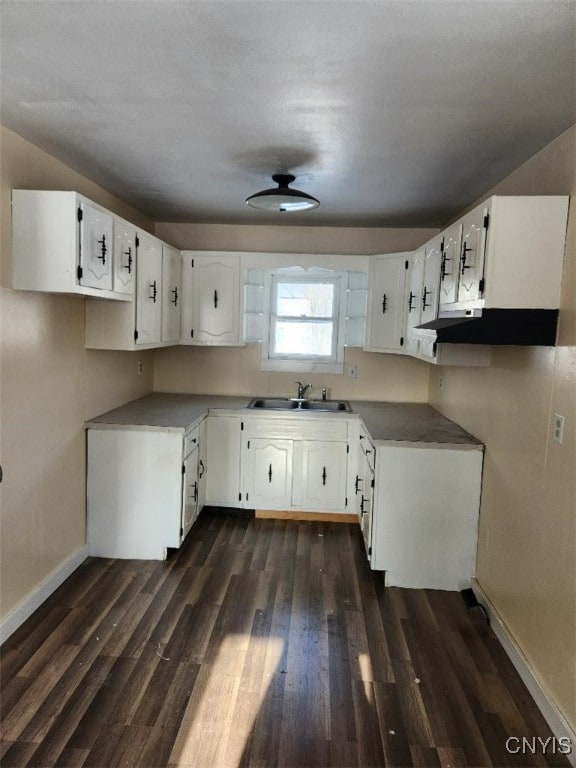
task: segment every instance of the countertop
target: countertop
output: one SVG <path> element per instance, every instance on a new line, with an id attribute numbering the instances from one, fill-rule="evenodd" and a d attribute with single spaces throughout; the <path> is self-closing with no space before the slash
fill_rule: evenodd
<path id="1" fill-rule="evenodd" d="M 314 414 L 289 412 L 290 417 L 305 418 L 349 418 L 360 417 L 375 444 L 403 444 L 446 447 L 455 446 L 482 449 L 481 442 L 427 404 L 386 402 L 350 401 L 354 413 L 324 414 Z M 237 413 L 246 409 L 252 397 L 240 397 L 154 393 L 98 416 L 86 422 L 86 427 L 103 429 L 117 427 L 136 429 L 158 429 L 183 432 L 195 424 L 210 411 Z"/>

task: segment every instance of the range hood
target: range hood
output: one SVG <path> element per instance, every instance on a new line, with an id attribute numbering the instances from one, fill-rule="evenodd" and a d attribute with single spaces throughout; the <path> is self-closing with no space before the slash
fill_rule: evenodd
<path id="1" fill-rule="evenodd" d="M 436 342 L 452 344 L 511 345 L 532 346 L 554 346 L 556 342 L 559 309 L 474 309 L 470 310 L 440 312 L 437 319 L 416 327 L 418 329 L 436 332 Z"/>

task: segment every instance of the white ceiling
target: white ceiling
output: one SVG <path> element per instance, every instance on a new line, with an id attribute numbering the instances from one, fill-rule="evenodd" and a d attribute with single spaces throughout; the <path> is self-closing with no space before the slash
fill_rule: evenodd
<path id="1" fill-rule="evenodd" d="M 209 222 L 379 226 L 439 226 L 575 122 L 575 58 L 576 0 L 173 0 L 1 0 L 1 122 L 158 220 Z M 272 185 L 270 177 L 276 171 L 290 171 L 298 178 L 294 186 L 320 198 L 321 208 L 304 214 L 259 213 L 243 204 L 247 196 Z"/>

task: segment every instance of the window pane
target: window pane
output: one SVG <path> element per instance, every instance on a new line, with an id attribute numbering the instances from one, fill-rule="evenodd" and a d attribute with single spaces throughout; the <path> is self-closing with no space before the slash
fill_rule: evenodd
<path id="1" fill-rule="evenodd" d="M 314 355 L 331 357 L 332 352 L 333 323 L 295 322 L 288 322 L 279 320 L 275 324 L 275 336 L 272 342 L 275 355 L 301 355 L 310 356 Z"/>
<path id="2" fill-rule="evenodd" d="M 334 283 L 307 282 L 277 282 L 276 291 L 276 314 L 282 316 L 331 318 L 333 314 L 334 294 Z"/>

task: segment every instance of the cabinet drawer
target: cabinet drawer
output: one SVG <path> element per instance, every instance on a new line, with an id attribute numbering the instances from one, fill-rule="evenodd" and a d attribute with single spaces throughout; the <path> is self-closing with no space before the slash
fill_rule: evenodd
<path id="1" fill-rule="evenodd" d="M 282 439 L 289 438 L 300 440 L 323 440 L 346 441 L 348 437 L 348 421 L 335 418 L 320 419 L 303 417 L 298 419 L 288 419 L 275 417 L 251 418 L 247 421 L 247 433 L 249 437 L 257 438 L 261 437 Z"/>
<path id="2" fill-rule="evenodd" d="M 198 445 L 199 439 L 200 426 L 196 426 L 188 432 L 186 434 L 184 438 L 184 457 L 188 456 Z"/>

